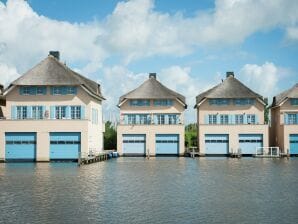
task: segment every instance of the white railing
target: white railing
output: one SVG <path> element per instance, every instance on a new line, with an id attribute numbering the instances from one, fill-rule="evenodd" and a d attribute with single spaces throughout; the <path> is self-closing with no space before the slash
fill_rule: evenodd
<path id="1" fill-rule="evenodd" d="M 277 156 L 276 157 L 280 156 L 280 151 L 279 147 L 256 147 L 256 154 L 254 155 L 259 156 L 269 156 L 273 157 Z"/>

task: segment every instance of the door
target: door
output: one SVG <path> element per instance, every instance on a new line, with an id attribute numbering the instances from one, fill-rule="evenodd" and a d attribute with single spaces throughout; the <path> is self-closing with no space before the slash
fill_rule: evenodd
<path id="1" fill-rule="evenodd" d="M 54 132 L 50 133 L 50 159 L 53 160 L 77 160 L 79 155 L 79 153 L 81 150 L 81 133 L 77 132 Z"/>
<path id="2" fill-rule="evenodd" d="M 262 147 L 263 145 L 263 135 L 261 134 L 240 134 L 239 137 L 239 147 L 241 151 L 241 154 L 245 155 L 249 155 L 256 154 L 256 151 L 257 147 Z"/>
<path id="3" fill-rule="evenodd" d="M 156 155 L 178 155 L 179 153 L 179 135 L 177 134 L 156 134 Z"/>
<path id="4" fill-rule="evenodd" d="M 229 144 L 229 135 L 225 134 L 206 134 L 205 137 L 205 154 L 208 155 L 226 155 L 228 154 Z"/>
<path id="5" fill-rule="evenodd" d="M 5 138 L 6 142 L 5 147 L 5 157 L 6 161 L 19 160 L 23 160 L 34 161 L 36 158 L 36 133 L 18 133 L 14 132 L 16 133 L 5 133 Z"/>
<path id="6" fill-rule="evenodd" d="M 146 135 L 142 134 L 125 134 L 122 136 L 123 142 L 123 155 L 145 155 L 146 141 Z"/>
<path id="7" fill-rule="evenodd" d="M 294 155 L 298 155 L 298 134 L 290 134 L 290 154 Z"/>

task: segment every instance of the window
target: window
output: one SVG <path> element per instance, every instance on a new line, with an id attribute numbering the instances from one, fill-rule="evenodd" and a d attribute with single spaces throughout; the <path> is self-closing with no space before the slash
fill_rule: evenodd
<path id="1" fill-rule="evenodd" d="M 76 88 L 71 86 L 72 87 L 67 87 L 66 90 L 66 94 L 68 94 L 72 95 L 76 94 Z"/>
<path id="2" fill-rule="evenodd" d="M 55 87 L 51 87 L 51 94 L 54 95 L 75 95 L 77 90 L 75 86 L 53 86 Z"/>
<path id="3" fill-rule="evenodd" d="M 139 123 L 142 124 L 150 124 L 150 119 L 149 115 L 145 114 L 140 114 L 139 117 Z"/>
<path id="4" fill-rule="evenodd" d="M 30 87 L 26 86 L 27 87 L 21 87 L 23 88 L 22 92 L 23 94 L 21 95 L 30 95 Z"/>
<path id="5" fill-rule="evenodd" d="M 25 106 L 17 106 L 17 119 L 27 119 L 27 107 Z"/>
<path id="6" fill-rule="evenodd" d="M 20 95 L 46 95 L 46 86 L 21 86 L 20 89 Z"/>
<path id="7" fill-rule="evenodd" d="M 62 95 L 63 92 L 61 87 L 53 87 L 53 91 L 52 89 L 53 93 L 53 95 Z"/>
<path id="8" fill-rule="evenodd" d="M 128 124 L 136 124 L 136 116 L 137 115 L 131 114 L 126 115 L 128 116 Z"/>
<path id="9" fill-rule="evenodd" d="M 297 106 L 298 104 L 298 98 L 293 98 L 290 100 L 291 104 L 292 105 L 293 105 Z"/>
<path id="10" fill-rule="evenodd" d="M 219 105 L 217 106 L 225 105 L 229 105 L 230 101 L 229 99 L 209 99 L 209 104 L 212 105 Z"/>
<path id="11" fill-rule="evenodd" d="M 43 111 L 42 106 L 32 106 L 32 119 L 43 119 Z"/>
<path id="12" fill-rule="evenodd" d="M 288 114 L 288 123 L 286 124 L 297 124 L 298 123 L 297 119 L 297 115 L 294 113 L 290 114 Z"/>
<path id="13" fill-rule="evenodd" d="M 234 99 L 234 104 L 237 105 L 253 105 L 254 103 L 254 99 L 246 98 L 242 99 Z"/>
<path id="14" fill-rule="evenodd" d="M 227 115 L 220 115 L 220 124 L 228 124 L 229 122 L 229 116 Z"/>
<path id="15" fill-rule="evenodd" d="M 215 114 L 213 115 L 208 115 L 209 120 L 209 124 L 217 124 L 217 115 Z"/>
<path id="16" fill-rule="evenodd" d="M 169 99 L 160 99 L 158 100 L 154 100 L 154 106 L 172 106 L 173 104 L 173 100 Z"/>
<path id="17" fill-rule="evenodd" d="M 256 122 L 255 115 L 251 114 L 248 114 L 247 117 L 247 124 L 255 124 Z"/>
<path id="18" fill-rule="evenodd" d="M 171 124 L 178 124 L 178 116 L 176 115 L 168 115 L 168 123 Z"/>
<path id="19" fill-rule="evenodd" d="M 71 106 L 71 119 L 81 119 L 81 107 L 79 106 Z"/>
<path id="20" fill-rule="evenodd" d="M 46 93 L 46 87 L 37 87 L 36 90 L 36 94 L 39 95 L 45 95 Z"/>
<path id="21" fill-rule="evenodd" d="M 165 124 L 165 115 L 161 114 L 158 114 L 157 117 L 157 124 Z"/>
<path id="22" fill-rule="evenodd" d="M 66 106 L 56 106 L 55 109 L 55 118 L 58 119 L 65 119 L 66 117 Z"/>
<path id="23" fill-rule="evenodd" d="M 130 100 L 130 106 L 150 106 L 150 100 L 144 100 L 137 99 L 133 100 Z"/>
<path id="24" fill-rule="evenodd" d="M 238 124 L 243 124 L 244 122 L 244 116 L 242 114 L 239 114 L 235 115 L 235 123 Z"/>

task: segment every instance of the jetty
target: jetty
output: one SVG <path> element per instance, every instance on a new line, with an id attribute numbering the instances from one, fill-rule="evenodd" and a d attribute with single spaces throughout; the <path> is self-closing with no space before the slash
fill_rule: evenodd
<path id="1" fill-rule="evenodd" d="M 195 158 L 197 156 L 201 156 L 200 151 L 199 153 L 198 147 L 190 147 L 186 149 L 185 155 L 191 157 L 191 158 Z"/>
<path id="2" fill-rule="evenodd" d="M 281 153 L 279 147 L 258 147 L 256 148 L 256 152 L 253 156 L 253 157 L 258 158 L 276 158 L 289 157 L 289 153 Z"/>
<path id="3" fill-rule="evenodd" d="M 109 159 L 118 157 L 118 153 L 114 150 L 106 150 L 106 151 L 98 153 L 96 153 L 92 152 L 92 151 L 87 154 L 79 153 L 78 164 L 78 166 L 90 164 L 98 162 L 105 161 Z"/>

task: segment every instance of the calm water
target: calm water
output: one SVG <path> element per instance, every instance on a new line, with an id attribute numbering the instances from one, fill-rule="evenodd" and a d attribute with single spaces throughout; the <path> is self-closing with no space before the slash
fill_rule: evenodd
<path id="1" fill-rule="evenodd" d="M 121 158 L 85 166 L 78 168 L 74 163 L 6 164 L 0 164 L 0 222 L 7 223 L 155 223 L 298 223 L 298 159 L 282 159 L 278 160 L 266 159 L 245 159 L 203 158 L 198 159 L 184 158 L 155 158 L 148 160 L 141 158 Z"/>

